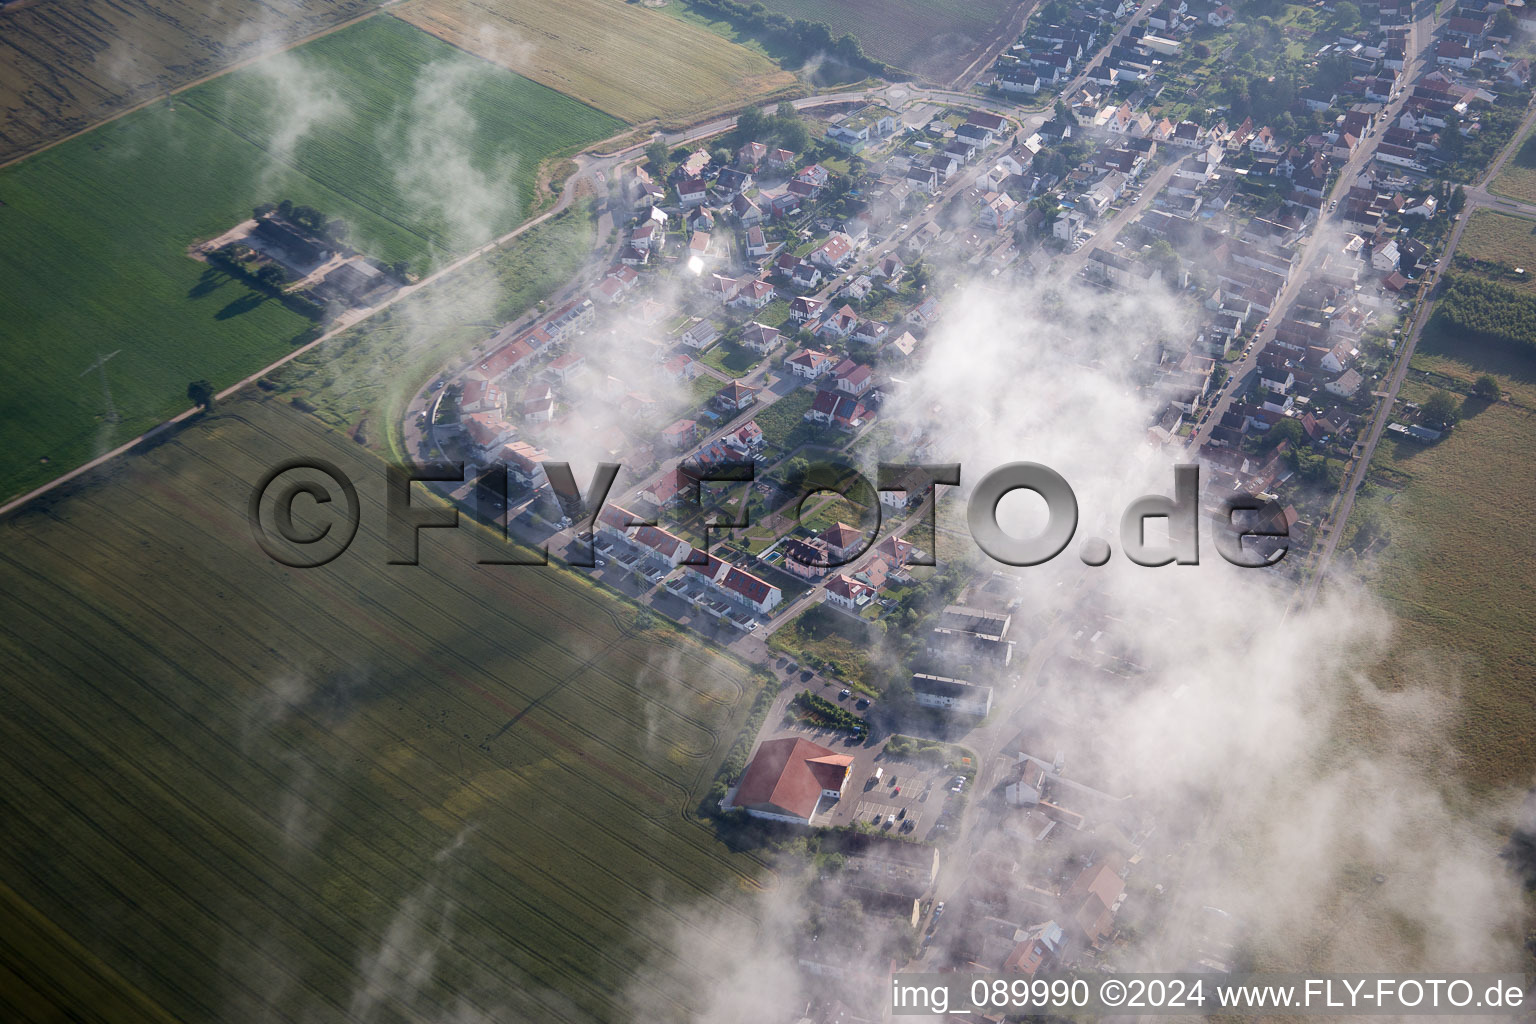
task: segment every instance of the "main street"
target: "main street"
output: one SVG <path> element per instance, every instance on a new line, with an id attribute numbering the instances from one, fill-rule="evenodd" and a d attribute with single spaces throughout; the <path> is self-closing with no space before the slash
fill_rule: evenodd
<path id="1" fill-rule="evenodd" d="M 1421 13 L 1410 26 L 1402 89 L 1387 105 L 1367 138 L 1360 140 L 1355 151 L 1341 169 L 1299 261 L 1294 264 L 1289 277 L 1268 315 L 1271 326 L 1260 330 L 1241 359 L 1230 367 L 1230 375 L 1225 388 L 1201 423 L 1197 424 L 1190 436 L 1188 450 L 1192 457 L 1209 437 L 1238 395 L 1246 389 L 1247 379 L 1257 365 L 1258 356 L 1280 325 L 1317 264 L 1326 256 L 1325 246 L 1320 244 L 1332 231 L 1347 231 L 1343 216 L 1335 211 L 1335 207 L 1353 185 L 1357 176 L 1373 160 L 1385 127 L 1395 123 L 1419 76 L 1433 69 L 1427 55 L 1433 41 L 1434 5 L 1421 0 Z"/>

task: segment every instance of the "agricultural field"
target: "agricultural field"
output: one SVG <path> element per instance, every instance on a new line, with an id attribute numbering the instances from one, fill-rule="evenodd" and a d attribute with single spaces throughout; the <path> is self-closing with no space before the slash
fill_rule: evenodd
<path id="1" fill-rule="evenodd" d="M 1536 563 L 1529 545 L 1510 544 L 1501 539 L 1522 536 L 1536 511 L 1536 468 L 1529 455 L 1536 442 L 1536 359 L 1503 346 L 1464 344 L 1458 339 L 1427 331 L 1413 362 L 1415 373 L 1402 392 L 1403 399 L 1422 402 L 1439 386 L 1464 394 L 1481 373 L 1494 373 L 1506 396 L 1496 405 L 1469 400 L 1461 423 L 1442 441 L 1428 446 L 1409 440 L 1383 440 L 1374 457 L 1370 481 L 1349 522 L 1345 548 L 1356 551 L 1357 565 L 1387 602 L 1398 621 L 1393 654 L 1377 674 L 1381 684 L 1393 689 L 1403 679 L 1436 679 L 1457 709 L 1452 734 L 1461 761 L 1458 770 L 1475 785 L 1488 788 L 1527 784 L 1536 762 L 1536 712 L 1528 700 L 1536 675 L 1529 639 L 1536 627 L 1536 599 L 1529 585 Z"/>
<path id="2" fill-rule="evenodd" d="M 9 244 L 0 250 L 0 347 L 4 371 L 0 389 L 0 499 L 25 491 L 185 409 L 187 382 L 203 377 L 223 387 L 287 351 L 310 322 L 187 254 L 188 247 L 248 217 L 255 202 L 287 197 L 348 221 L 353 241 L 374 257 L 407 260 L 420 272 L 436 258 L 519 221 L 539 162 L 553 152 L 604 137 L 619 125 L 606 115 L 471 57 L 396 20 L 373 18 L 100 127 L 0 171 L 0 226 Z M 332 100 L 300 139 L 260 115 L 254 102 L 282 76 L 300 74 L 322 83 Z M 104 375 L 81 375 L 99 355 L 115 353 Z M 432 164 L 437 191 L 407 169 Z M 391 164 L 380 151 L 397 136 L 403 154 Z M 428 154 L 456 124 L 464 128 L 442 152 Z M 434 96 L 444 81 L 453 86 L 445 103 L 413 101 Z M 474 221 L 474 231 L 455 229 L 456 217 Z"/>
<path id="3" fill-rule="evenodd" d="M 166 92 L 284 44 L 370 12 L 379 0 L 299 0 L 262 6 L 259 24 L 244 7 L 175 0 L 79 0 L 69 3 L 9 3 L 0 15 L 0 162 L 8 161 L 138 104 L 164 96 Z"/>
<path id="4" fill-rule="evenodd" d="M 410 250 L 384 248 L 379 257 L 424 262 L 431 254 L 463 251 L 515 227 L 532 197 L 539 162 L 613 134 L 623 127 L 616 119 L 485 61 L 478 60 L 396 19 L 378 16 L 301 47 L 288 56 L 217 78 L 180 98 L 235 134 L 267 152 L 273 160 L 333 189 L 413 237 Z M 316 92 L 313 107 L 302 106 Z"/>
<path id="5" fill-rule="evenodd" d="M 1536 135 L 1528 135 L 1521 143 L 1519 148 L 1506 162 L 1498 175 L 1489 185 L 1489 191 L 1528 203 L 1536 203 Z"/>
<path id="6" fill-rule="evenodd" d="M 236 399 L 156 446 L 64 487 L 1 522 L 0 653 L 8 667 L 0 726 L 0 795 L 8 840 L 0 851 L 0 918 L 7 943 L 0 1010 L 5 1019 L 218 1020 L 632 1020 L 638 1004 L 671 1021 L 695 1015 L 702 987 L 674 946 L 688 921 L 703 917 L 751 928 L 749 895 L 759 887 L 760 864 L 726 849 L 691 813 L 741 726 L 755 689 L 746 668 L 669 628 L 654 625 L 571 569 L 477 565 L 485 534 L 472 526 L 424 534 L 419 566 L 387 565 L 382 464 L 342 434 L 268 396 Z M 357 483 L 362 523 L 353 547 L 322 569 L 288 570 L 259 552 L 245 516 L 250 489 L 269 467 L 292 456 L 327 459 Z"/>
<path id="7" fill-rule="evenodd" d="M 795 77 L 759 53 L 727 40 L 706 29 L 636 3 L 619 0 L 572 0 L 555 4 L 526 0 L 408 0 L 392 13 L 429 32 L 632 124 L 658 118 L 666 125 L 691 124 L 719 112 L 782 95 L 795 85 Z"/>
<path id="8" fill-rule="evenodd" d="M 1526 292 L 1536 293 L 1536 220 L 1511 215 L 1487 209 L 1480 209 L 1473 212 L 1457 245 L 1454 260 L 1457 266 Z"/>
<path id="9" fill-rule="evenodd" d="M 1009 0 L 835 0 L 764 0 L 767 9 L 809 21 L 826 23 L 835 37 L 851 33 L 870 57 L 907 72 L 937 81 L 946 81 L 960 73 L 971 59 L 1000 33 L 1020 5 Z"/>

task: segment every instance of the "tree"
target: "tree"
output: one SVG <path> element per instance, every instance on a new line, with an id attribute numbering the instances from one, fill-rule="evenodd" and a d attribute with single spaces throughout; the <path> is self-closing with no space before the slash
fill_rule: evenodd
<path id="1" fill-rule="evenodd" d="M 714 163 L 723 167 L 729 166 L 732 162 L 732 157 L 730 151 L 726 148 L 722 146 L 713 150 L 711 157 Z"/>
<path id="2" fill-rule="evenodd" d="M 1076 124 L 1076 118 L 1072 113 L 1070 108 L 1062 99 L 1057 99 L 1054 106 L 1054 114 L 1056 118 L 1068 124 Z"/>
<path id="3" fill-rule="evenodd" d="M 277 208 L 276 205 L 270 202 L 263 202 L 255 206 L 253 210 L 253 218 L 260 219 L 271 213 Z"/>
<path id="4" fill-rule="evenodd" d="M 1354 4 L 1345 0 L 1334 7 L 1334 25 L 1338 31 L 1347 32 L 1353 29 L 1360 23 L 1361 17 L 1360 9 Z"/>
<path id="5" fill-rule="evenodd" d="M 1178 272 L 1181 264 L 1177 253 L 1169 242 L 1162 238 L 1152 243 L 1143 259 L 1160 273 L 1165 284 L 1176 287 L 1178 280 Z"/>
<path id="6" fill-rule="evenodd" d="M 333 218 L 326 221 L 324 228 L 324 233 L 326 237 L 335 242 L 344 242 L 349 233 L 349 228 L 346 222 L 339 218 Z"/>
<path id="7" fill-rule="evenodd" d="M 187 398 L 206 413 L 210 414 L 214 412 L 215 400 L 215 391 L 213 385 L 207 380 L 200 379 L 189 383 L 187 390 Z"/>
<path id="8" fill-rule="evenodd" d="M 1305 430 L 1299 419 L 1292 417 L 1283 417 L 1271 427 L 1268 433 L 1268 437 L 1273 438 L 1277 444 L 1283 441 L 1288 441 L 1293 449 L 1299 447 L 1305 443 L 1307 439 Z"/>
<path id="9" fill-rule="evenodd" d="M 645 150 L 646 158 L 654 175 L 660 178 L 665 178 L 668 172 L 669 149 L 664 138 L 657 136 L 647 146 Z"/>
<path id="10" fill-rule="evenodd" d="M 1491 34 L 1500 37 L 1513 37 L 1517 27 L 1517 20 L 1511 11 L 1506 7 L 1499 10 L 1493 19 Z"/>
<path id="11" fill-rule="evenodd" d="M 1447 204 L 1447 208 L 1453 215 L 1459 213 L 1464 208 L 1466 201 L 1466 192 L 1463 186 L 1458 185 L 1450 194 Z"/>
<path id="12" fill-rule="evenodd" d="M 1452 427 L 1460 417 L 1460 403 L 1449 391 L 1437 390 L 1425 403 L 1422 408 L 1422 418 L 1427 422 L 1442 429 Z"/>
<path id="13" fill-rule="evenodd" d="M 1479 399 L 1490 402 L 1497 402 L 1501 396 L 1501 389 L 1496 379 L 1490 375 L 1484 374 L 1478 378 L 1473 387 L 1472 394 Z"/>
<path id="14" fill-rule="evenodd" d="M 286 276 L 281 268 L 271 263 L 266 263 L 257 269 L 254 276 L 258 283 L 269 290 L 278 291 L 282 289 L 286 283 Z"/>
<path id="15" fill-rule="evenodd" d="M 809 147 L 810 141 L 809 132 L 798 116 L 788 120 L 778 119 L 775 128 L 776 135 L 783 147 L 797 153 L 805 151 Z"/>
<path id="16" fill-rule="evenodd" d="M 756 140 L 763 130 L 765 118 L 764 113 L 760 106 L 752 105 L 743 110 L 737 120 L 737 136 L 743 143 Z"/>
<path id="17" fill-rule="evenodd" d="M 775 115 L 776 120 L 782 123 L 793 120 L 798 120 L 799 116 L 798 111 L 792 101 L 784 100 L 779 103 L 776 108 Z"/>

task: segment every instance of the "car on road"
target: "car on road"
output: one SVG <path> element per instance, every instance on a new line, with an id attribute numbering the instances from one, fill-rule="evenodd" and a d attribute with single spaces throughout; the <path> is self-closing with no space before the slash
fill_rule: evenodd
<path id="1" fill-rule="evenodd" d="M 870 705 L 870 701 L 866 698 L 861 697 L 855 704 L 856 708 L 862 710 L 868 708 Z"/>
<path id="2" fill-rule="evenodd" d="M 936 920 L 939 917 L 944 913 L 945 907 L 944 901 L 939 901 L 935 907 L 934 916 Z"/>
<path id="3" fill-rule="evenodd" d="M 1263 320 L 1260 326 L 1260 331 L 1267 329 L 1271 320 L 1267 319 Z"/>
<path id="4" fill-rule="evenodd" d="M 851 696 L 851 690 L 844 688 L 839 693 L 839 699 L 845 700 Z"/>

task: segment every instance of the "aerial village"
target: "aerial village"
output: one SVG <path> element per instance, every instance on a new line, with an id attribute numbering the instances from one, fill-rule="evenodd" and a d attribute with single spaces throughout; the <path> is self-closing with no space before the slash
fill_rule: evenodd
<path id="1" fill-rule="evenodd" d="M 1170 847 L 1150 804 L 1099 789 L 1091 756 L 1062 744 L 1044 715 L 1021 727 L 996 713 L 1038 637 L 996 566 L 933 564 L 921 524 L 939 499 L 919 481 L 862 497 L 821 492 L 799 507 L 812 462 L 870 465 L 886 450 L 917 460 L 944 453 L 944 424 L 887 424 L 881 412 L 901 391 L 957 284 L 1003 292 L 1042 275 L 1069 275 L 1091 290 L 1158 289 L 1184 311 L 1184 333 L 1145 344 L 1130 370 L 1156 413 L 1145 425 L 1146 445 L 1203 463 L 1208 511 L 1224 491 L 1278 497 L 1296 565 L 1374 408 L 1376 388 L 1464 201 L 1453 171 L 1506 143 L 1529 96 L 1530 63 L 1509 46 L 1521 9 L 1465 3 L 1438 21 L 1398 0 L 1282 8 L 1244 22 L 1230 5 L 1179 0 L 1113 6 L 1055 0 L 1040 7 L 966 103 L 872 95 L 837 105 L 754 113 L 723 134 L 626 164 L 603 202 L 611 228 L 604 265 L 555 307 L 491 332 L 463 371 L 445 377 L 421 416 L 423 450 L 507 469 L 516 487 L 496 516 L 543 539 L 593 512 L 552 487 L 542 468 L 578 438 L 626 473 L 595 518 L 595 577 L 676 623 L 732 646 L 775 677 L 706 808 L 725 827 L 810 855 L 830 910 L 806 929 L 798 960 L 810 975 L 836 981 L 890 961 L 1032 973 L 1077 965 L 1113 966 L 1119 935 L 1157 928 Z M 1042 672 L 1124 681 L 1139 668 L 1115 643 L 1116 610 L 1089 598 L 1075 611 L 1082 622 Z M 1235 937 L 1217 909 L 1175 966 L 1227 970 Z M 963 828 L 974 857 L 959 890 L 937 899 L 938 866 Z M 1306 78 L 1273 79 L 1265 61 L 1282 52 L 1305 62 Z M 1431 444 L 1440 428 L 1410 411 L 1392 429 Z M 752 464 L 750 483 L 701 483 L 706 469 Z M 847 650 L 897 636 L 876 672 Z M 897 923 L 866 942 L 838 920 L 848 917 Z M 858 521 L 873 509 L 889 524 L 877 540 Z M 704 542 L 708 522 L 747 523 Z M 613 415 L 591 420 L 594 399 Z"/>

